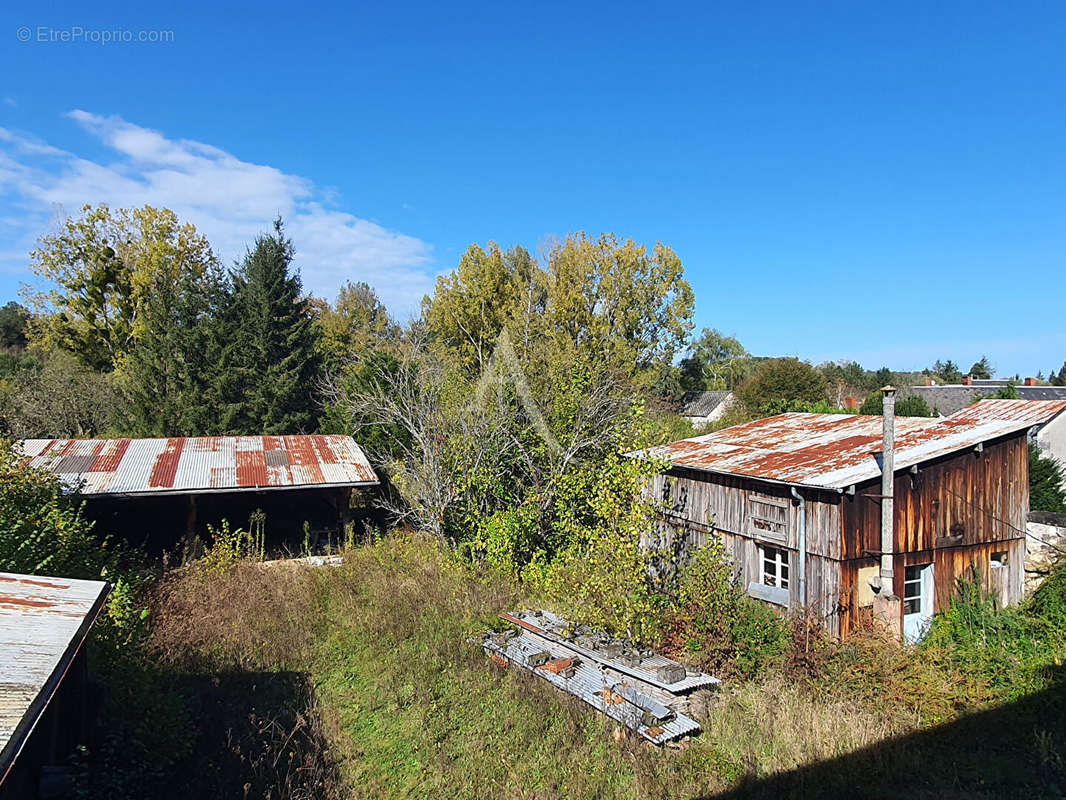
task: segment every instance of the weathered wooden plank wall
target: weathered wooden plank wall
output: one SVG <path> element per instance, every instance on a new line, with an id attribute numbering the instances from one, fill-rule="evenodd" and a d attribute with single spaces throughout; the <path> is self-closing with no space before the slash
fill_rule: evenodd
<path id="1" fill-rule="evenodd" d="M 1028 509 L 1028 455 L 1026 437 L 1023 433 L 984 446 L 982 452 L 966 451 L 922 466 L 915 476 L 905 471 L 896 474 L 894 497 L 895 511 L 895 551 L 900 552 L 919 552 L 952 545 L 974 545 L 1023 537 Z M 854 496 L 845 496 L 841 506 L 843 534 L 841 558 L 852 559 L 880 551 L 880 486 L 878 482 L 859 486 Z"/>
<path id="2" fill-rule="evenodd" d="M 789 551 L 790 603 L 792 609 L 809 608 L 833 632 L 837 630 L 840 601 L 840 569 L 832 554 L 840 552 L 840 497 L 838 493 L 807 489 L 800 490 L 807 501 L 807 597 L 801 599 L 799 584 L 799 514 L 788 487 L 774 484 L 678 468 L 653 480 L 650 492 L 665 522 L 674 523 L 672 531 L 658 533 L 660 544 L 678 534 L 689 539 L 683 549 L 701 546 L 711 534 L 719 538 L 737 573 L 738 584 L 743 588 L 761 577 L 758 548 L 760 544 L 783 548 Z M 752 518 L 753 500 L 756 510 L 775 505 L 783 510 L 783 530 L 762 528 Z"/>
<path id="3" fill-rule="evenodd" d="M 905 566 L 932 563 L 934 567 L 935 612 L 946 610 L 957 583 L 974 565 L 986 587 L 999 593 L 1005 606 L 1020 601 L 1024 590 L 1025 524 L 1029 504 L 1027 439 L 1023 432 L 985 445 L 980 452 L 969 450 L 923 465 L 915 476 L 905 471 L 896 475 L 894 496 L 895 565 L 895 594 L 902 596 Z M 880 483 L 859 486 L 854 496 L 845 496 L 840 507 L 842 534 L 841 603 L 843 610 L 840 633 L 844 635 L 862 624 L 869 615 L 858 607 L 858 569 L 878 565 L 875 556 L 880 550 Z M 994 568 L 989 565 L 993 553 L 1008 552 L 1007 566 Z"/>
<path id="4" fill-rule="evenodd" d="M 679 468 L 674 468 L 668 474 L 656 476 L 650 487 L 651 495 L 663 518 L 689 521 L 697 526 L 768 542 L 774 542 L 794 550 L 798 548 L 799 519 L 796 505 L 787 486 Z M 840 493 L 814 489 L 799 489 L 807 501 L 806 530 L 808 553 L 832 558 L 840 558 Z M 780 504 L 784 510 L 784 530 L 780 532 L 757 527 L 752 520 L 752 501 Z"/>

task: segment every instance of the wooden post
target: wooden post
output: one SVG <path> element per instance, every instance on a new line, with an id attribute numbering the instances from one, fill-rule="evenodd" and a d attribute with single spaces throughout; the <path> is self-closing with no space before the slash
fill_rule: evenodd
<path id="1" fill-rule="evenodd" d="M 189 494 L 188 499 L 185 535 L 182 550 L 182 562 L 187 563 L 197 557 L 197 503 L 195 494 Z"/>

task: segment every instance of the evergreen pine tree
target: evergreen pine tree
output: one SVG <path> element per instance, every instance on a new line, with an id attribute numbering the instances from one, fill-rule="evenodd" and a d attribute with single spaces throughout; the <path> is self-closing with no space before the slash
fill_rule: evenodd
<path id="1" fill-rule="evenodd" d="M 275 221 L 273 235 L 259 235 L 233 276 L 230 302 L 222 328 L 226 333 L 219 374 L 223 383 L 219 388 L 224 400 L 220 419 L 226 432 L 249 434 L 288 434 L 315 430 L 317 422 L 316 382 L 319 375 L 319 332 L 314 324 L 310 303 L 302 295 L 302 284 L 298 273 L 292 269 L 294 250 L 292 242 L 284 236 L 281 218 Z"/>
<path id="2" fill-rule="evenodd" d="M 190 436 L 212 432 L 212 420 L 218 416 L 214 409 L 215 393 L 211 391 L 218 359 L 216 351 L 209 344 L 220 294 L 221 274 L 217 267 L 212 267 L 202 274 L 187 270 L 176 284 L 165 280 L 157 281 L 146 301 L 144 320 L 137 335 L 135 345 L 121 363 L 118 372 L 125 402 L 123 412 L 126 430 L 134 436 Z"/>

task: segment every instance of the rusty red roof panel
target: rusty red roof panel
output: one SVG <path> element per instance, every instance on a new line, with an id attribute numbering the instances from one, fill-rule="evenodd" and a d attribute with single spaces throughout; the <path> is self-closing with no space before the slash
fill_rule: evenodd
<path id="1" fill-rule="evenodd" d="M 149 487 L 166 489 L 173 488 L 180 457 L 186 440 L 179 438 L 172 438 L 167 440 L 164 450 L 155 460 L 149 479 Z"/>
<path id="2" fill-rule="evenodd" d="M 812 487 L 840 489 L 881 475 L 882 417 L 865 415 L 788 413 L 727 428 L 713 433 L 651 449 L 653 454 L 669 458 L 675 466 Z M 931 418 L 897 417 L 895 429 L 895 465 L 898 470 L 995 438 L 1046 423 L 1066 409 L 1065 401 L 983 400 L 947 418 Z"/>
<path id="3" fill-rule="evenodd" d="M 372 485 L 379 481 L 361 449 L 351 437 L 342 435 L 288 436 L 203 437 L 158 439 L 64 440 L 24 440 L 18 444 L 31 466 L 51 469 L 69 486 L 80 485 L 83 494 L 146 494 L 330 486 Z"/>

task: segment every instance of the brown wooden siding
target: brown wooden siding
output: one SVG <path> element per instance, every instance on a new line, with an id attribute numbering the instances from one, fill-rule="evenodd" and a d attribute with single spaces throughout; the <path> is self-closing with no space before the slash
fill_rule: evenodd
<path id="1" fill-rule="evenodd" d="M 1018 602 L 1023 592 L 1025 548 L 1025 539 L 1014 539 L 1010 541 L 943 548 L 899 554 L 894 559 L 894 594 L 902 596 L 905 567 L 930 563 L 934 564 L 934 614 L 947 610 L 959 580 L 968 576 L 972 567 L 976 568 L 984 587 L 997 595 L 1002 606 Z M 858 570 L 862 567 L 875 567 L 878 563 L 875 558 L 847 560 L 841 563 L 841 612 L 838 634 L 844 636 L 870 622 L 872 616 L 858 605 Z M 992 554 L 1007 551 L 1007 564 L 1003 567 L 991 567 Z"/>
<path id="2" fill-rule="evenodd" d="M 921 552 L 940 548 L 1009 540 L 1025 536 L 1026 515 L 1028 511 L 1028 454 L 1025 433 L 987 444 L 979 454 L 971 450 L 921 466 L 916 476 L 906 471 L 896 473 L 894 494 L 895 552 Z M 878 481 L 860 486 L 854 496 L 846 496 L 841 505 L 843 537 L 840 557 L 846 560 L 880 552 L 880 485 Z"/>

